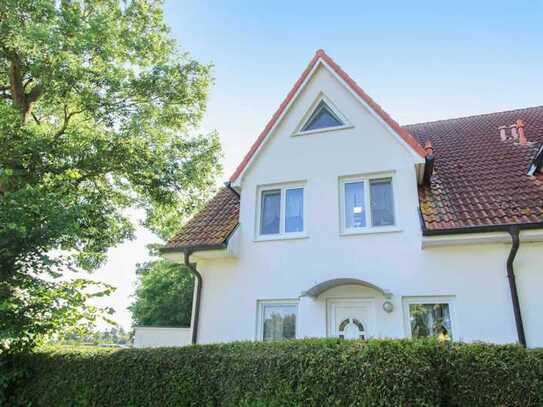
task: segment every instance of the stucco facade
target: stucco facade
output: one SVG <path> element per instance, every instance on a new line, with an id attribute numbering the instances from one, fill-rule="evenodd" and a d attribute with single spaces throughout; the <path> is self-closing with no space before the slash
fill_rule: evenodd
<path id="1" fill-rule="evenodd" d="M 331 324 L 336 304 L 358 304 L 365 319 L 365 337 L 403 338 L 412 335 L 409 323 L 409 302 L 423 300 L 446 301 L 449 307 L 453 340 L 511 343 L 518 340 L 506 271 L 506 260 L 511 247 L 510 239 L 505 232 L 495 233 L 496 239 L 490 240 L 472 235 L 453 242 L 443 238 L 440 245 L 425 244 L 421 230 L 417 186 L 420 180 L 416 171 L 422 159 L 324 63 L 316 67 L 238 180 L 235 186 L 241 191 L 239 222 L 228 251 L 194 253 L 192 258 L 203 278 L 198 334 L 198 343 L 208 343 L 261 339 L 259 305 L 264 301 L 286 301 L 297 305 L 296 337 L 323 337 L 337 334 Z M 384 174 L 392 179 L 395 221 L 392 227 L 372 228 L 352 234 L 344 233 L 342 226 L 341 180 L 346 177 Z M 518 290 L 528 347 L 543 346 L 543 319 L 538 315 L 543 308 L 543 243 L 531 232 L 522 231 L 520 249 L 515 261 Z M 304 185 L 304 232 L 295 236 L 263 237 L 258 234 L 260 192 L 263 188 L 289 184 Z M 324 96 L 349 124 L 341 128 L 301 135 L 297 131 L 318 99 Z M 366 282 L 370 285 L 340 285 L 312 297 L 303 294 L 316 285 L 330 280 L 348 278 Z M 382 307 L 385 302 L 392 303 L 392 310 Z M 170 254 L 170 258 L 181 262 L 181 257 Z"/>

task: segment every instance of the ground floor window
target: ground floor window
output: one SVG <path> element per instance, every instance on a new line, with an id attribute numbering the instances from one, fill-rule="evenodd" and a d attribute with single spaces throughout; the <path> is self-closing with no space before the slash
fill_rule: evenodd
<path id="1" fill-rule="evenodd" d="M 258 334 L 258 339 L 266 341 L 270 341 L 296 338 L 296 325 L 298 304 L 297 300 L 271 300 L 269 301 L 258 301 L 258 324 L 257 328 Z"/>
<path id="2" fill-rule="evenodd" d="M 406 328 L 410 336 L 414 338 L 435 337 L 445 340 L 452 340 L 455 334 L 453 327 L 453 297 L 404 297 L 404 311 L 406 318 Z"/>

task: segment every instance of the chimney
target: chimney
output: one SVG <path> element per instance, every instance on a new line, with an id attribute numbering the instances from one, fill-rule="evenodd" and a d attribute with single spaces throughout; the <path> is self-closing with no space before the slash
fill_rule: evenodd
<path id="1" fill-rule="evenodd" d="M 501 141 L 506 141 L 507 137 L 507 132 L 506 134 L 507 128 L 507 126 L 501 126 L 498 128 L 500 135 Z"/>
<path id="2" fill-rule="evenodd" d="M 517 125 L 515 124 L 513 124 L 509 126 L 511 132 L 511 136 L 514 141 L 516 141 L 518 140 Z"/>
<path id="3" fill-rule="evenodd" d="M 518 130 L 518 133 L 519 143 L 523 145 L 527 144 L 528 141 L 525 134 L 525 125 L 523 120 L 519 119 L 516 122 L 516 126 Z"/>
<path id="4" fill-rule="evenodd" d="M 432 156 L 433 154 L 433 147 L 430 139 L 427 139 L 425 143 L 424 149 L 425 149 L 427 157 L 428 156 Z"/>

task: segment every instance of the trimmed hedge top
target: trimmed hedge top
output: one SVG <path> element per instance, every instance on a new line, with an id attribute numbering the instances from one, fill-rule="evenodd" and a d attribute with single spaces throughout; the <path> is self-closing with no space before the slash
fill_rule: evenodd
<path id="1" fill-rule="evenodd" d="M 24 405 L 30 403 L 34 406 L 201 406 L 227 405 L 264 406 L 305 405 L 319 406 L 342 405 L 381 406 L 543 406 L 543 350 L 527 350 L 517 346 L 498 346 L 482 344 L 440 344 L 434 341 L 389 340 L 347 341 L 332 339 L 308 339 L 271 343 L 248 342 L 176 348 L 117 350 L 105 349 L 80 351 L 72 349 L 40 352 L 32 355 L 21 355 L 10 361 L 12 365 L 27 371 L 26 377 L 11 388 L 12 403 Z"/>

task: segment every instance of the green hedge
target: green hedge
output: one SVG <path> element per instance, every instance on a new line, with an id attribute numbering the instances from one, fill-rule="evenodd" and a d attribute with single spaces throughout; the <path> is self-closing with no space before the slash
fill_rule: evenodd
<path id="1" fill-rule="evenodd" d="M 27 371 L 26 377 L 10 388 L 11 403 L 17 405 L 48 406 L 181 406 L 188 405 L 269 406 L 298 405 L 328 406 L 335 405 L 388 406 L 543 406 L 543 351 L 522 349 L 516 346 L 497 346 L 477 344 L 458 344 L 444 345 L 431 341 L 386 340 L 354 341 L 316 339 L 269 343 L 247 343 L 138 350 L 59 350 L 19 356 L 10 364 Z"/>

